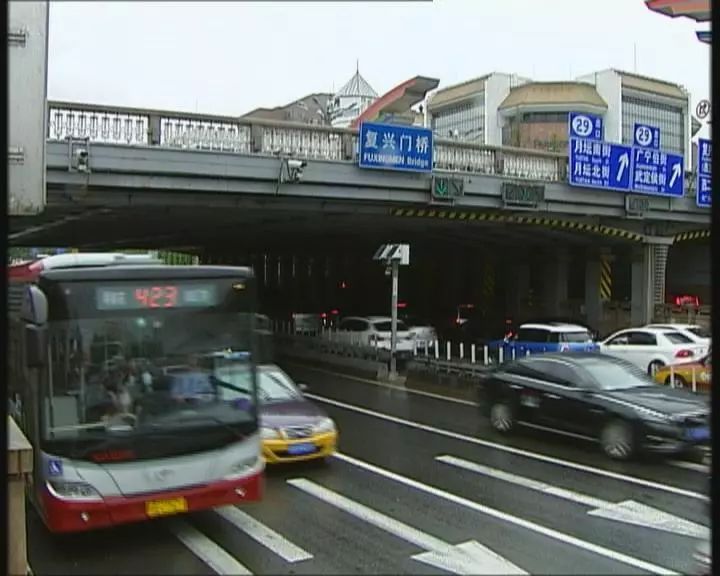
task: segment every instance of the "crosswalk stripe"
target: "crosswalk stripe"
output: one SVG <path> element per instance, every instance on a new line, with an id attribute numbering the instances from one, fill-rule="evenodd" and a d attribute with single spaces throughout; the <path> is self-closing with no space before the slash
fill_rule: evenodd
<path id="1" fill-rule="evenodd" d="M 287 562 L 292 563 L 312 559 L 313 555 L 292 543 L 281 535 L 246 513 L 233 506 L 227 506 L 216 509 L 216 513 L 258 542 L 282 558 Z"/>
<path id="2" fill-rule="evenodd" d="M 169 523 L 169 528 L 184 545 L 207 565 L 219 575 L 247 575 L 252 576 L 252 572 L 217 544 L 192 526 L 183 520 L 175 519 Z"/>

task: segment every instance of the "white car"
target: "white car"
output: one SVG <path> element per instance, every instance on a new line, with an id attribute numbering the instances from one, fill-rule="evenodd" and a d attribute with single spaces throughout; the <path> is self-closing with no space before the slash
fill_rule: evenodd
<path id="1" fill-rule="evenodd" d="M 337 337 L 338 341 L 346 343 L 370 346 L 389 351 L 391 347 L 391 318 L 384 316 L 370 316 L 366 317 L 347 317 L 342 319 L 338 326 Z M 397 324 L 397 334 L 396 353 L 400 356 L 412 355 L 415 345 L 413 336 L 404 323 L 398 319 Z"/>
<path id="2" fill-rule="evenodd" d="M 425 346 L 430 350 L 434 349 L 435 342 L 437 339 L 437 334 L 435 328 L 427 322 L 413 316 L 405 316 L 402 320 L 415 340 L 415 345 L 419 351 L 424 350 Z"/>
<path id="3" fill-rule="evenodd" d="M 657 323 L 645 325 L 645 328 L 659 329 L 663 330 L 678 331 L 684 334 L 694 342 L 701 345 L 705 346 L 704 354 L 709 350 L 711 343 L 711 332 L 700 325 L 694 324 L 674 324 L 676 323 L 666 324 Z"/>
<path id="4" fill-rule="evenodd" d="M 643 327 L 621 330 L 613 334 L 599 344 L 601 352 L 630 362 L 652 375 L 660 367 L 681 361 L 690 361 L 701 358 L 706 347 L 695 342 L 681 331 Z"/>

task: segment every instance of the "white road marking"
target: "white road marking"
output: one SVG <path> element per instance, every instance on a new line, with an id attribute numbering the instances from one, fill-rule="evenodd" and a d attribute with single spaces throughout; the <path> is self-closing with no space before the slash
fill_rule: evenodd
<path id="1" fill-rule="evenodd" d="M 435 457 L 437 461 L 475 473 L 490 477 L 590 507 L 589 515 L 655 529 L 695 538 L 703 538 L 708 536 L 708 528 L 704 526 L 647 505 L 631 500 L 624 501 L 619 503 L 611 502 L 562 488 L 539 481 L 489 467 L 449 455 L 443 455 Z"/>
<path id="2" fill-rule="evenodd" d="M 691 462 L 682 461 L 676 460 L 672 460 L 667 463 L 673 466 L 707 474 L 711 473 L 710 472 L 710 467 L 707 465 Z"/>
<path id="3" fill-rule="evenodd" d="M 414 389 L 408 387 L 379 382 L 374 380 L 364 378 L 315 367 L 296 362 L 285 362 L 288 364 L 297 366 L 301 368 L 326 374 L 383 388 L 387 388 L 421 396 L 424 396 L 439 400 L 475 407 L 480 405 L 476 402 L 435 393 Z M 518 421 L 518 424 L 523 426 L 590 442 L 597 443 L 599 439 L 580 434 L 557 429 L 525 421 Z M 710 468 L 701 464 L 696 463 L 673 460 L 666 462 L 670 465 L 695 471 L 706 473 L 710 473 Z"/>
<path id="4" fill-rule="evenodd" d="M 183 520 L 175 519 L 168 523 L 170 529 L 182 543 L 216 573 L 222 575 L 253 575 L 250 571 L 220 546 Z"/>
<path id="5" fill-rule="evenodd" d="M 340 373 L 295 362 L 285 362 L 288 364 L 297 366 L 309 370 L 343 378 L 350 380 L 372 385 L 379 387 L 400 391 L 454 403 L 470 406 L 479 406 L 476 402 L 425 391 L 410 388 L 403 386 L 380 382 L 360 377 Z"/>
<path id="6" fill-rule="evenodd" d="M 625 554 L 578 538 L 564 533 L 486 506 L 427 484 L 420 482 L 341 453 L 336 453 L 334 457 L 340 460 L 393 480 L 423 492 L 428 493 L 467 508 L 543 535 L 550 538 L 594 553 L 619 562 L 659 575 L 677 575 L 678 573 L 665 568 Z"/>
<path id="7" fill-rule="evenodd" d="M 488 574 L 510 574 L 523 575 L 527 573 L 491 550 L 473 540 L 455 546 L 424 532 L 304 478 L 288 479 L 289 484 L 363 521 L 373 525 L 428 552 L 412 555 L 414 559 L 457 574 Z"/>
<path id="8" fill-rule="evenodd" d="M 353 405 L 310 393 L 304 395 L 321 402 L 395 423 L 451 438 L 498 450 L 532 459 L 605 477 L 699 500 L 708 501 L 708 496 L 695 492 L 659 483 L 644 479 L 569 461 L 508 446 L 408 420 Z"/>
<path id="9" fill-rule="evenodd" d="M 219 515 L 258 542 L 282 558 L 287 562 L 292 563 L 312 559 L 313 555 L 304 550 L 288 540 L 281 535 L 246 513 L 233 506 L 225 506 L 215 510 Z"/>

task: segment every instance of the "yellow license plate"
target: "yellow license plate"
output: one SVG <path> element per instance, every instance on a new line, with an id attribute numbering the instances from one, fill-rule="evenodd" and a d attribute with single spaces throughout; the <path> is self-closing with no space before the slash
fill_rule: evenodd
<path id="1" fill-rule="evenodd" d="M 150 517 L 155 517 L 175 514 L 185 512 L 188 510 L 187 503 L 184 497 L 153 501 L 146 502 L 146 514 Z"/>

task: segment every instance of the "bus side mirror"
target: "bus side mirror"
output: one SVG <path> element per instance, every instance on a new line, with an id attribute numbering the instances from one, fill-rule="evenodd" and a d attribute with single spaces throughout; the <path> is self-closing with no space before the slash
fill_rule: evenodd
<path id="1" fill-rule="evenodd" d="M 25 325 L 25 338 L 26 364 L 28 368 L 40 368 L 46 365 L 47 359 L 47 334 L 45 326 Z"/>

